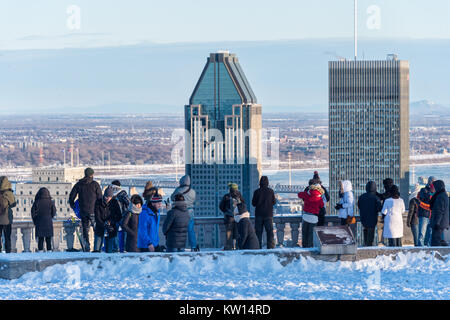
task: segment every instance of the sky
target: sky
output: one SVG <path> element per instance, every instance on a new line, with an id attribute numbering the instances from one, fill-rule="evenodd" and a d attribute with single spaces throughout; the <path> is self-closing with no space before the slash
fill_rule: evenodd
<path id="1" fill-rule="evenodd" d="M 99 107 L 108 110 L 122 110 L 134 105 L 137 110 L 150 110 L 150 106 L 159 110 L 164 106 L 180 109 L 187 102 L 210 52 L 225 49 L 237 54 L 260 103 L 267 107 L 300 107 L 327 111 L 327 64 L 338 56 L 353 58 L 353 0 L 228 0 L 224 2 L 205 0 L 119 0 L 5 0 L 0 2 L 0 113 L 21 112 L 56 112 L 76 109 L 89 110 Z M 450 0 L 358 0 L 358 58 L 385 59 L 387 53 L 398 53 L 400 58 L 411 62 L 411 101 L 430 100 L 450 107 L 450 65 L 447 60 L 450 55 Z"/>
<path id="2" fill-rule="evenodd" d="M 10 0 L 0 2 L 0 50 L 17 49 L 33 49 L 79 47 L 116 46 L 147 42 L 165 43 L 182 42 L 243 41 L 277 40 L 315 38 L 353 38 L 353 0 L 320 0 L 316 1 L 294 0 L 228 0 L 224 2 L 205 0 L 167 0 L 163 1 L 145 0 L 41 0 L 37 1 L 23 0 Z M 358 0 L 358 20 L 359 36 L 363 38 L 450 38 L 450 24 L 447 19 L 450 12 L 450 0 Z"/>

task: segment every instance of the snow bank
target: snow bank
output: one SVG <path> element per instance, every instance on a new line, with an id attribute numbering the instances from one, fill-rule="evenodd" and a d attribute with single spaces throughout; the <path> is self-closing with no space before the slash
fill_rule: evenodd
<path id="1" fill-rule="evenodd" d="M 120 255 L 105 259 L 99 259 L 90 263 L 78 261 L 64 265 L 55 265 L 40 272 L 29 273 L 16 280 L 0 280 L 0 295 L 4 299 L 450 299 L 450 258 L 441 259 L 427 253 L 400 253 L 394 257 L 380 256 L 375 259 L 352 262 L 327 262 L 315 260 L 311 258 L 301 258 L 283 267 L 276 255 L 244 255 L 240 252 L 231 252 L 225 255 L 186 256 L 132 257 L 124 259 Z"/>

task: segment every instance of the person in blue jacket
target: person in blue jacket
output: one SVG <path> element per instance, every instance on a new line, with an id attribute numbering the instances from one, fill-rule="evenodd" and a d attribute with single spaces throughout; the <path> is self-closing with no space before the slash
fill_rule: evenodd
<path id="1" fill-rule="evenodd" d="M 142 208 L 142 212 L 139 216 L 138 229 L 138 238 L 137 245 L 140 252 L 159 252 L 164 251 L 164 247 L 159 245 L 159 234 L 160 216 L 162 208 L 162 203 L 163 199 L 157 192 L 146 202 Z"/>

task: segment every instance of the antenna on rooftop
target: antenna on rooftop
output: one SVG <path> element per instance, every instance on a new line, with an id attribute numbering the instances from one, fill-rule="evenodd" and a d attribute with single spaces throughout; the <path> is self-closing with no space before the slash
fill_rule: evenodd
<path id="1" fill-rule="evenodd" d="M 354 0 L 354 52 L 355 62 L 357 59 L 357 0 Z"/>

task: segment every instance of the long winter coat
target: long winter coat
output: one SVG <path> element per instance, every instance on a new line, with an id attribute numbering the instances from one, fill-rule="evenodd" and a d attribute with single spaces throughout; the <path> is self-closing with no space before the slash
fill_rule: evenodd
<path id="1" fill-rule="evenodd" d="M 175 196 L 180 193 L 183 195 L 188 210 L 192 210 L 194 207 L 195 200 L 196 198 L 196 194 L 195 190 L 191 189 L 191 183 L 189 175 L 184 175 L 180 180 L 180 186 L 175 189 L 171 196 L 171 200 L 173 204 L 175 201 Z"/>
<path id="2" fill-rule="evenodd" d="M 75 207 L 75 200 L 78 195 L 81 216 L 87 216 L 94 215 L 94 212 L 96 201 L 102 198 L 102 192 L 99 184 L 90 177 L 85 177 L 75 184 L 69 196 L 69 203 L 72 209 L 76 208 Z"/>
<path id="3" fill-rule="evenodd" d="M 254 191 L 252 200 L 252 204 L 255 208 L 255 217 L 259 217 L 266 218 L 273 217 L 273 207 L 276 203 L 275 195 L 273 190 L 269 186 L 269 182 L 267 176 L 262 176 L 260 180 L 260 188 Z"/>
<path id="4" fill-rule="evenodd" d="M 238 239 L 238 247 L 243 250 L 253 250 L 260 249 L 259 242 L 252 224 L 249 218 L 249 213 L 247 212 L 240 215 L 235 215 L 235 219 L 237 222 L 237 227 L 239 235 Z"/>
<path id="5" fill-rule="evenodd" d="M 433 183 L 435 189 L 435 193 L 432 198 L 430 206 L 432 211 L 431 220 L 431 225 L 433 229 L 438 229 L 443 230 L 449 227 L 449 199 L 445 189 L 445 185 L 442 180 L 438 180 Z"/>
<path id="6" fill-rule="evenodd" d="M 96 223 L 95 228 L 95 234 L 100 237 L 104 236 L 106 222 L 110 227 L 108 237 L 112 238 L 116 236 L 118 231 L 117 223 L 121 220 L 122 216 L 121 210 L 119 204 L 119 202 L 115 199 L 110 200 L 107 204 L 104 197 L 97 200 L 95 204 L 95 219 Z"/>
<path id="7" fill-rule="evenodd" d="M 343 195 L 340 199 L 338 203 L 342 204 L 343 208 L 339 210 L 338 216 L 341 218 L 345 219 L 349 216 L 354 216 L 353 210 L 354 204 L 354 197 L 353 195 L 351 182 L 347 180 L 343 181 L 342 180 L 344 194 Z"/>
<path id="8" fill-rule="evenodd" d="M 407 221 L 407 225 L 409 226 L 414 225 L 418 225 L 419 223 L 418 213 L 419 209 L 419 205 L 420 201 L 416 198 L 414 197 L 409 201 L 409 205 Z"/>
<path id="9" fill-rule="evenodd" d="M 142 212 L 139 216 L 138 231 L 138 239 L 137 244 L 138 248 L 143 249 L 148 249 L 149 246 L 152 245 L 156 248 L 159 244 L 159 236 L 160 214 L 160 210 L 154 212 L 149 206 L 149 204 L 145 204 L 142 208 Z"/>
<path id="10" fill-rule="evenodd" d="M 377 195 L 377 189 L 375 181 L 369 181 L 366 186 L 366 193 L 362 194 L 358 200 L 358 206 L 360 214 L 361 224 L 366 228 L 375 228 L 377 224 L 378 218 L 378 213 L 381 212 L 382 207 L 381 202 Z"/>
<path id="11" fill-rule="evenodd" d="M 0 225 L 8 225 L 13 223 L 13 214 L 12 209 L 16 204 L 15 198 L 12 191 L 12 186 L 7 177 L 3 176 L 4 177 L 0 177 L 0 201 L 2 202 L 0 207 L 4 208 L 3 212 L 0 212 Z"/>
<path id="12" fill-rule="evenodd" d="M 166 244 L 167 248 L 171 248 L 176 249 L 185 248 L 186 244 L 188 228 L 190 217 L 187 208 L 187 204 L 183 201 L 178 201 L 174 203 L 174 207 L 168 213 L 163 225 L 163 233 L 166 237 Z"/>
<path id="13" fill-rule="evenodd" d="M 385 215 L 383 233 L 383 238 L 389 238 L 393 239 L 398 238 L 403 238 L 403 214 L 405 211 L 405 207 L 403 199 L 400 198 L 398 199 L 389 198 L 385 200 L 382 210 L 382 214 Z"/>
<path id="14" fill-rule="evenodd" d="M 126 239 L 125 250 L 128 252 L 139 252 L 137 245 L 139 217 L 142 210 L 142 208 L 137 208 L 134 204 L 130 203 L 128 211 L 124 216 L 122 226 L 126 233 Z"/>
<path id="15" fill-rule="evenodd" d="M 53 237 L 53 219 L 56 214 L 56 208 L 54 203 L 47 188 L 41 188 L 36 195 L 31 211 L 32 218 L 35 226 L 35 233 L 36 237 Z"/>

